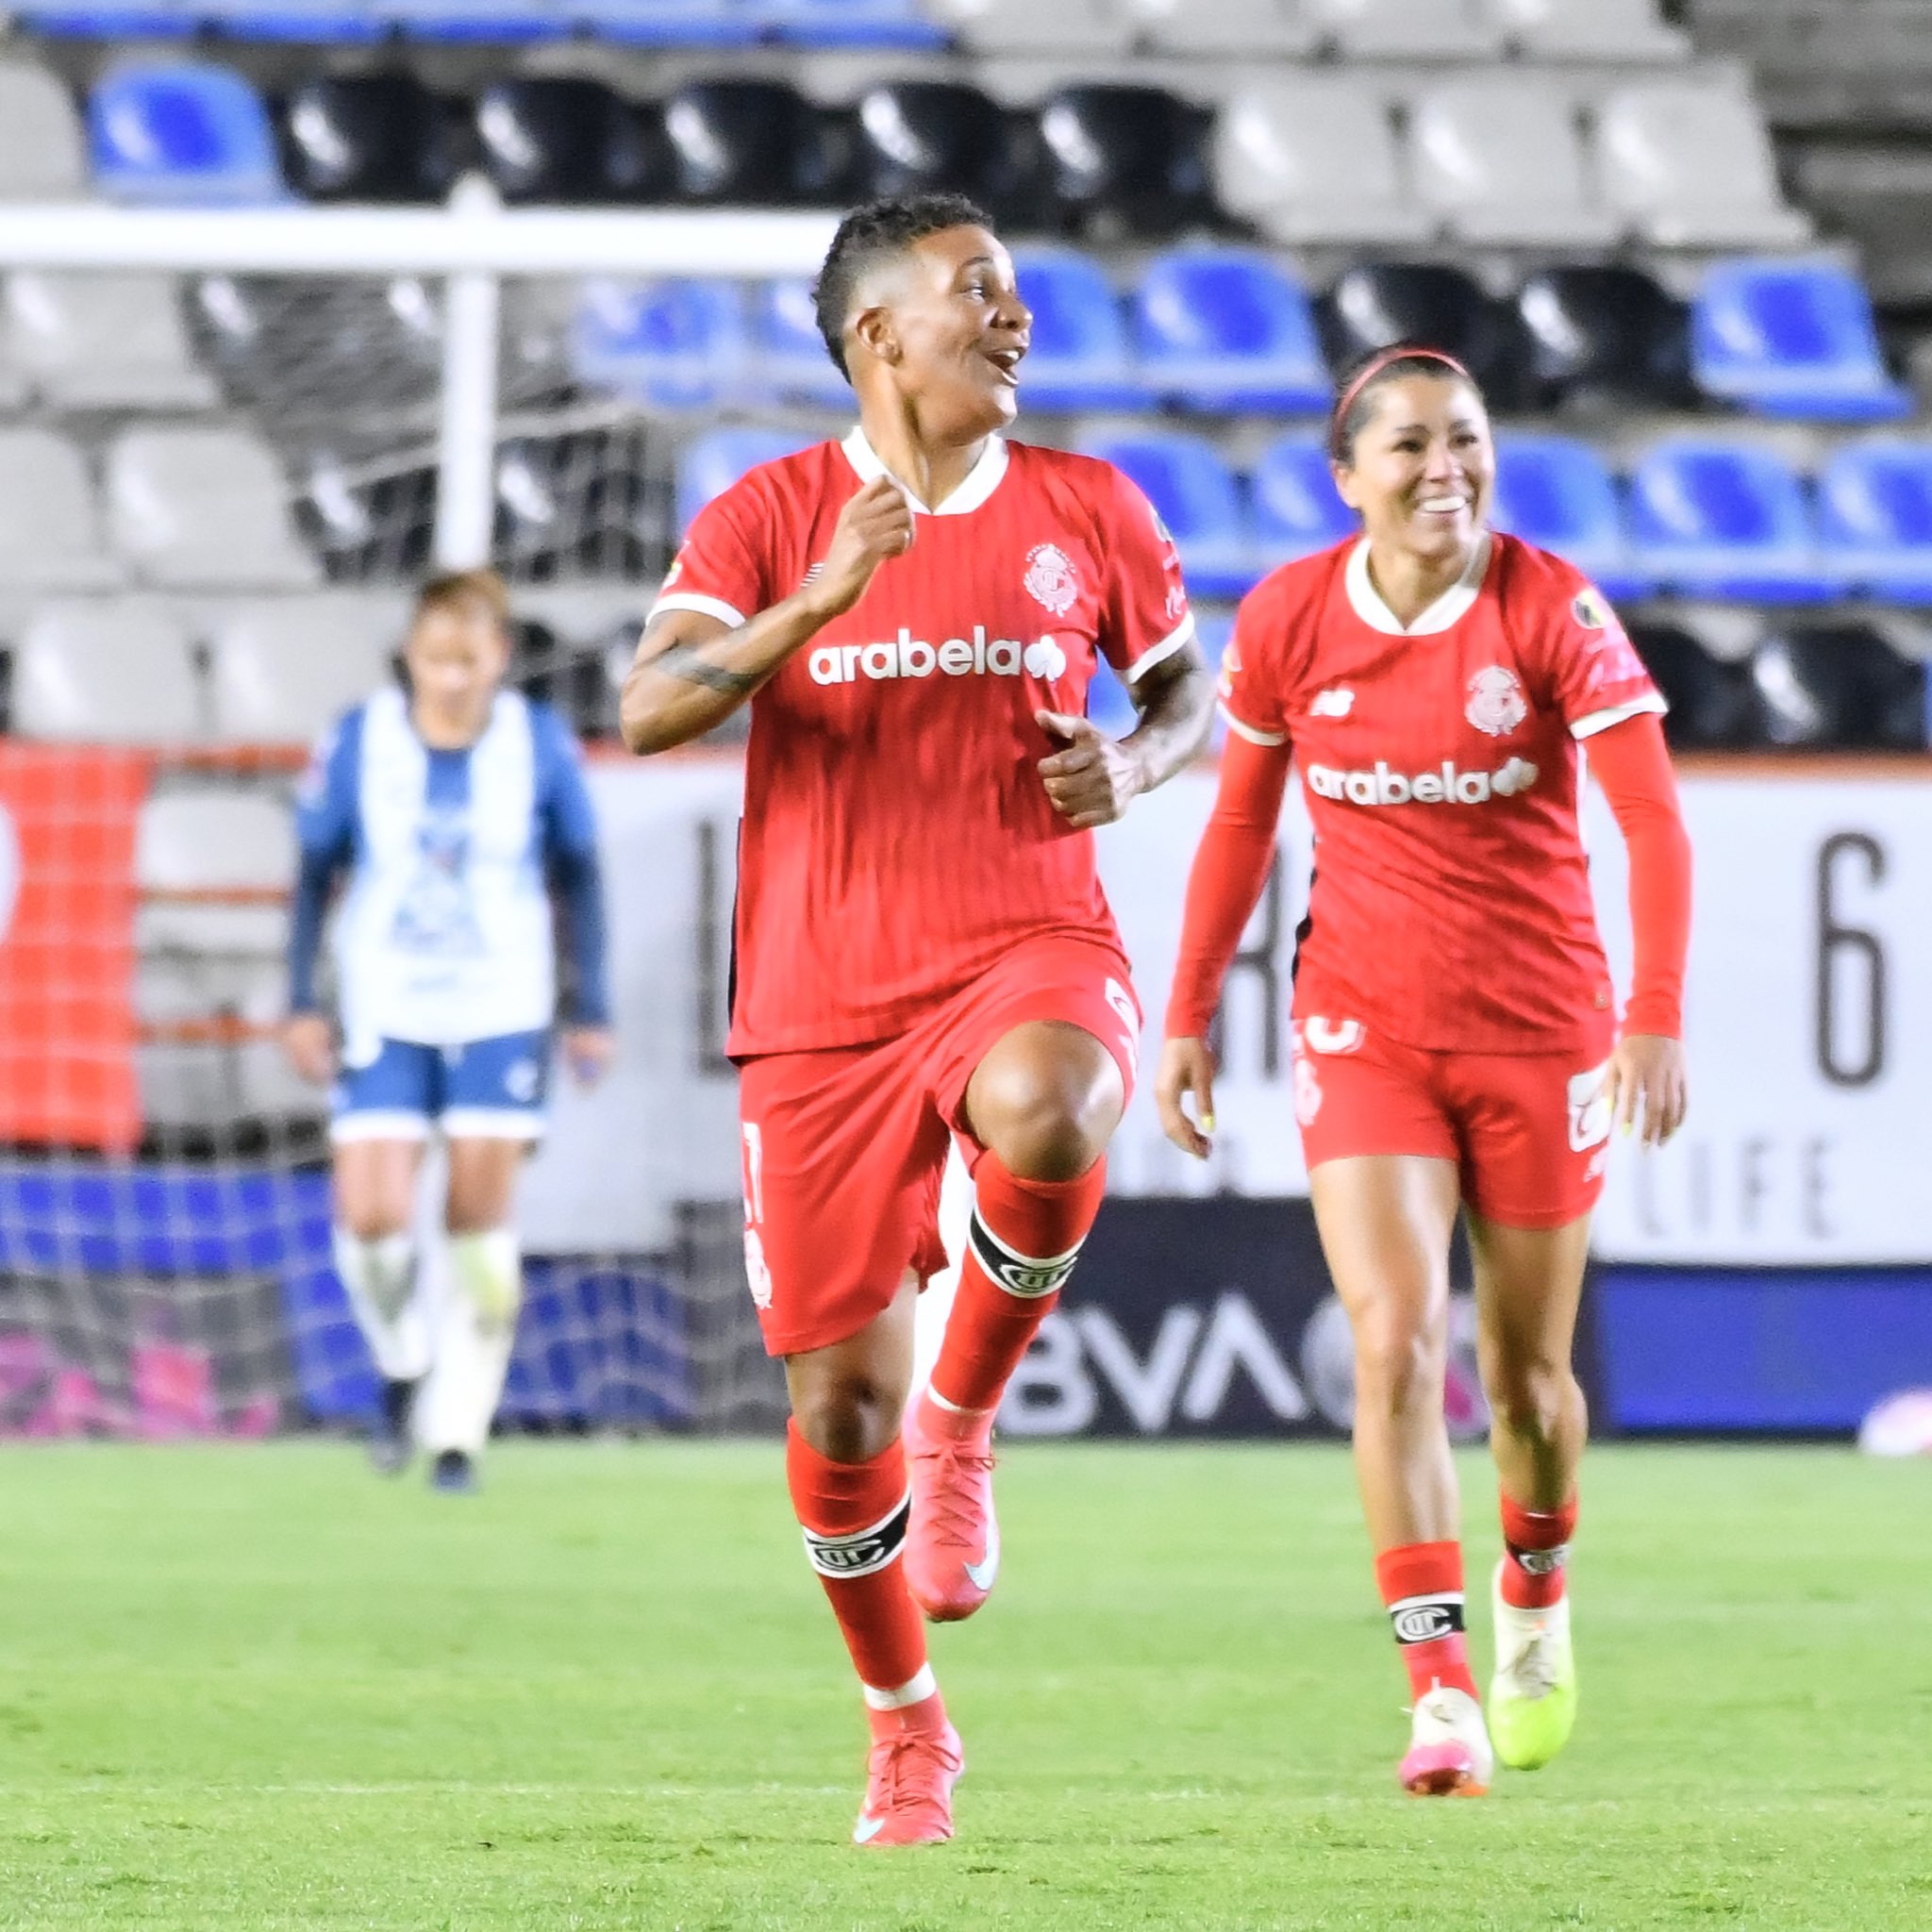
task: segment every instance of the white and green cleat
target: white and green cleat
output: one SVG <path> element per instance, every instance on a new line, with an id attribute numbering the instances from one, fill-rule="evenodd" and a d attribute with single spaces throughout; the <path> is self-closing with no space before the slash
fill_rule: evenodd
<path id="1" fill-rule="evenodd" d="M 1564 1747 L 1574 1728 L 1577 1705 L 1577 1675 L 1572 1641 L 1569 1592 L 1547 1608 L 1520 1608 L 1505 1603 L 1501 1591 L 1503 1566 L 1499 1562 L 1492 1586 L 1496 1666 L 1488 1699 L 1489 1728 L 1497 1757 L 1509 1768 L 1527 1770 L 1546 1765 Z"/>

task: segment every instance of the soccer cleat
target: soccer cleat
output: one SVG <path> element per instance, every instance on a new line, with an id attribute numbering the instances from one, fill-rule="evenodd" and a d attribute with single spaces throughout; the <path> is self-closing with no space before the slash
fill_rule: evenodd
<path id="1" fill-rule="evenodd" d="M 958 1734 L 941 1713 L 937 1726 L 905 1726 L 874 1738 L 868 1762 L 868 1790 L 853 1832 L 854 1843 L 872 1846 L 902 1846 L 941 1842 L 952 1838 L 951 1790 L 965 1766 Z"/>
<path id="2" fill-rule="evenodd" d="M 1400 1783 L 1414 1796 L 1483 1796 L 1492 1776 L 1494 1759 L 1479 1703 L 1466 1692 L 1438 1683 L 1413 1707 L 1411 1744 L 1399 1768 Z"/>
<path id="3" fill-rule="evenodd" d="M 475 1461 L 468 1454 L 459 1450 L 445 1450 L 437 1456 L 431 1470 L 430 1482 L 433 1489 L 445 1493 L 465 1494 L 475 1492 L 479 1487 L 479 1479 Z"/>
<path id="4" fill-rule="evenodd" d="M 924 1396 L 914 1405 L 904 1432 L 912 1507 L 904 1557 L 907 1589 L 930 1621 L 957 1621 L 970 1616 L 983 1605 L 995 1583 L 1000 1562 L 1000 1539 L 991 1492 L 991 1416 L 948 1415 Z M 956 1423 L 960 1433 L 946 1432 Z"/>
<path id="5" fill-rule="evenodd" d="M 376 1412 L 372 1421 L 367 1440 L 368 1454 L 372 1466 L 381 1474 L 393 1476 L 405 1470 L 411 1457 L 410 1418 L 418 1384 L 415 1380 L 385 1379 L 380 1387 Z"/>
<path id="6" fill-rule="evenodd" d="M 1511 1769 L 1535 1769 L 1547 1763 L 1563 1748 L 1574 1727 L 1578 1701 L 1568 1592 L 1548 1607 L 1527 1608 L 1507 1605 L 1501 1592 L 1503 1567 L 1499 1563 L 1491 1590 L 1497 1660 L 1488 1701 L 1497 1755 Z"/>

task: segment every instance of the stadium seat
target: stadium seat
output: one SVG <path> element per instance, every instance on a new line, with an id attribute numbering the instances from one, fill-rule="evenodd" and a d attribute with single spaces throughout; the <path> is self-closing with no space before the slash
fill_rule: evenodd
<path id="1" fill-rule="evenodd" d="M 296 527 L 320 557 L 329 582 L 346 584 L 380 583 L 417 578 L 428 567 L 432 550 L 437 497 L 437 474 L 431 466 L 402 466 L 371 476 L 362 467 L 345 462 L 334 450 L 312 451 L 303 465 L 291 507 Z"/>
<path id="2" fill-rule="evenodd" d="M 152 898 L 141 908 L 136 941 L 143 953 L 172 951 L 193 956 L 238 954 L 275 957 L 285 945 L 289 915 L 282 904 L 243 902 L 288 891 L 295 879 L 296 851 L 292 818 L 285 801 L 258 789 L 201 782 L 158 789 L 143 803 L 136 824 L 136 884 Z M 193 903 L 195 894 L 206 894 L 208 902 Z"/>
<path id="3" fill-rule="evenodd" d="M 1493 410 L 1507 409 L 1522 403 L 1527 363 L 1520 321 L 1511 306 L 1494 301 L 1467 272 L 1444 263 L 1383 262 L 1349 268 L 1317 305 L 1317 317 L 1331 366 L 1339 372 L 1364 355 L 1400 341 L 1418 341 L 1444 349 L 1460 359 L 1483 387 Z"/>
<path id="4" fill-rule="evenodd" d="M 1044 152 L 1043 192 L 1066 220 L 1078 222 L 1101 216 L 1140 235 L 1168 236 L 1212 214 L 1207 145 L 1212 117 L 1174 93 L 1157 87 L 1123 84 L 1087 84 L 1061 87 L 1042 103 L 1039 122 Z"/>
<path id="5" fill-rule="evenodd" d="M 387 30 L 379 0 L 190 0 L 187 9 L 197 24 L 204 19 L 226 39 L 243 42 L 291 42 L 306 44 L 361 44 L 380 40 Z"/>
<path id="6" fill-rule="evenodd" d="M 1331 242 L 1357 246 L 1421 242 L 1433 238 L 1438 219 L 1410 193 L 1386 92 L 1371 80 L 1347 73 L 1248 80 L 1230 94 L 1216 121 L 1210 146 L 1217 199 L 1229 213 L 1252 223 L 1270 240 L 1288 245 Z"/>
<path id="7" fill-rule="evenodd" d="M 1041 188 L 1041 143 L 1036 117 L 1000 106 L 979 89 L 957 81 L 904 80 L 874 85 L 860 97 L 856 110 L 857 139 L 851 192 L 856 200 L 938 191 L 965 192 L 997 219 L 1036 217 Z"/>
<path id="8" fill-rule="evenodd" d="M 1037 410 L 1135 408 L 1146 400 L 1135 374 L 1124 319 L 1116 294 L 1096 262 L 1071 251 L 1032 248 L 1018 252 L 1014 260 L 1020 291 L 1033 314 L 1029 351 L 1020 372 L 1024 405 Z"/>
<path id="9" fill-rule="evenodd" d="M 195 0 L 80 0 L 75 5 L 30 6 L 20 12 L 20 24 L 32 32 L 53 39 L 71 38 L 114 42 L 186 39 L 196 33 L 203 14 Z"/>
<path id="10" fill-rule="evenodd" d="M 496 508 L 492 542 L 495 558 L 518 581 L 545 582 L 576 575 L 641 578 L 662 560 L 653 539 L 658 509 L 650 481 L 640 466 L 636 433 L 623 427 L 520 438 L 500 444 L 495 475 Z"/>
<path id="11" fill-rule="evenodd" d="M 1600 59 L 1623 62 L 1653 62 L 1682 58 L 1690 49 L 1687 36 L 1658 20 L 1657 0 L 1486 0 L 1488 17 L 1520 55 L 1544 60 Z"/>
<path id="12" fill-rule="evenodd" d="M 1358 520 L 1336 491 L 1325 446 L 1318 437 L 1305 436 L 1282 438 L 1263 450 L 1253 471 L 1251 483 L 1256 557 L 1259 568 L 1268 569 L 1331 546 L 1358 533 Z"/>
<path id="13" fill-rule="evenodd" d="M 411 40 L 460 43 L 525 43 L 566 37 L 572 32 L 573 17 L 567 0 L 375 0 L 384 23 Z"/>
<path id="14" fill-rule="evenodd" d="M 1744 747 L 1751 741 L 1755 708 L 1749 670 L 1744 664 L 1713 657 L 1690 630 L 1673 623 L 1639 622 L 1628 625 L 1630 638 L 1669 708 L 1662 723 L 1668 743 L 1678 750 L 1720 750 Z"/>
<path id="15" fill-rule="evenodd" d="M 196 958 L 172 952 L 143 958 L 136 968 L 134 1009 L 143 1026 L 153 1029 L 213 1020 L 239 1023 L 253 1034 L 233 1044 L 226 1041 L 192 1041 L 166 1039 L 143 1042 L 137 1051 L 137 1079 L 142 1117 L 150 1128 L 173 1135 L 204 1135 L 230 1144 L 238 1123 L 247 1121 L 289 1122 L 325 1113 L 329 1091 L 303 1081 L 289 1064 L 275 1031 L 286 1012 L 287 972 L 281 959 L 262 957 Z"/>
<path id="16" fill-rule="evenodd" d="M 1758 109 L 1747 93 L 1729 82 L 1681 78 L 1631 84 L 1609 92 L 1596 107 L 1596 154 L 1605 204 L 1633 225 L 1641 239 L 1662 247 L 1775 247 L 1794 245 L 1810 238 L 1809 223 L 1783 204 L 1771 147 Z"/>
<path id="17" fill-rule="evenodd" d="M 1754 444 L 1679 436 L 1650 446 L 1631 471 L 1628 526 L 1636 568 L 1660 586 L 1688 594 L 1770 602 L 1812 602 L 1832 595 L 1838 586 L 1819 553 L 1808 509 L 1798 479 L 1774 451 Z"/>
<path id="18" fill-rule="evenodd" d="M 1484 18 L 1474 0 L 1302 0 L 1303 9 L 1311 22 L 1336 41 L 1344 57 L 1427 60 L 1444 58 L 1480 59 L 1493 56 L 1501 50 L 1502 36 L 1493 22 Z"/>
<path id="19" fill-rule="evenodd" d="M 1551 86 L 1524 86 L 1520 76 L 1500 73 L 1441 81 L 1415 96 L 1408 107 L 1412 172 L 1418 192 L 1465 243 L 1590 248 L 1610 244 L 1621 233 L 1621 221 L 1597 205 L 1585 168 L 1575 105 L 1566 90 Z"/>
<path id="20" fill-rule="evenodd" d="M 1097 59 L 1127 52 L 1137 23 L 1108 0 L 1057 0 L 1046 6 L 1039 0 L 925 0 L 924 12 L 975 54 L 996 56 L 1013 54 L 1065 53 Z"/>
<path id="21" fill-rule="evenodd" d="M 841 409 L 853 408 L 853 391 L 831 358 L 818 328 L 810 278 L 799 276 L 775 278 L 754 286 L 751 294 L 749 388 L 760 400 Z"/>
<path id="22" fill-rule="evenodd" d="M 637 108 L 601 82 L 575 76 L 518 76 L 491 85 L 477 100 L 475 120 L 476 145 L 484 171 L 508 202 L 547 204 L 619 203 L 663 195 L 669 191 L 669 154 L 654 113 Z"/>
<path id="23" fill-rule="evenodd" d="M 1707 273 L 1692 310 L 1693 364 L 1697 382 L 1707 393 L 1743 405 L 1762 414 L 1848 421 L 1895 420 L 1912 414 L 1913 397 L 1886 370 L 1868 294 L 1857 276 L 1832 263 L 1740 260 L 1716 264 Z"/>
<path id="24" fill-rule="evenodd" d="M 1120 12 L 1146 38 L 1152 52 L 1164 57 L 1232 58 L 1244 61 L 1306 57 L 1314 51 L 1320 36 L 1295 0 L 1121 0 Z"/>
<path id="25" fill-rule="evenodd" d="M 1555 552 L 1585 573 L 1612 599 L 1640 594 L 1646 586 L 1632 565 L 1615 485 L 1602 458 L 1591 445 L 1564 436 L 1512 432 L 1499 440 L 1497 478 L 1491 517 L 1495 526 Z"/>
<path id="26" fill-rule="evenodd" d="M 1174 538 L 1190 590 L 1199 597 L 1241 595 L 1257 577 L 1255 554 L 1238 479 L 1209 441 L 1194 435 L 1151 430 L 1097 431 L 1080 439 L 1081 452 L 1112 462 L 1141 488 Z"/>
<path id="27" fill-rule="evenodd" d="M 109 590 L 125 582 L 125 570 L 105 548 L 98 508 L 83 457 L 75 445 L 46 428 L 0 427 L 0 588 L 8 591 Z"/>
<path id="28" fill-rule="evenodd" d="M 1782 626 L 1769 633 L 1751 656 L 1750 673 L 1757 708 L 1757 735 L 1773 746 L 1859 751 L 1923 751 L 1927 743 L 1926 667 L 1901 658 L 1874 627 L 1857 622 Z"/>
<path id="29" fill-rule="evenodd" d="M 945 46 L 945 32 L 926 17 L 916 0 L 757 0 L 757 12 L 763 29 L 788 43 L 809 48 L 898 48 L 938 50 Z"/>
<path id="30" fill-rule="evenodd" d="M 1328 408 L 1330 382 L 1308 298 L 1302 286 L 1262 256 L 1237 250 L 1194 248 L 1158 257 L 1145 268 L 1134 299 L 1135 342 L 1142 379 L 1149 389 L 1190 408 L 1212 412 L 1320 413 Z"/>
<path id="31" fill-rule="evenodd" d="M 750 47 L 759 35 L 758 16 L 739 0 L 564 0 L 573 25 L 599 40 L 633 45 L 677 47 Z"/>
<path id="32" fill-rule="evenodd" d="M 220 400 L 217 386 L 194 359 L 175 282 L 165 275 L 109 273 L 53 275 L 19 270 L 6 279 L 0 332 L 0 364 L 9 364 L 24 376 L 49 409 L 132 408 L 193 410 L 207 408 Z"/>
<path id="33" fill-rule="evenodd" d="M 203 738 L 201 708 L 189 636 L 178 616 L 142 601 L 114 598 L 47 604 L 31 613 L 13 653 L 12 728 L 26 738 L 98 743 L 192 743 Z"/>
<path id="34" fill-rule="evenodd" d="M 453 111 L 419 79 L 405 71 L 391 71 L 367 75 L 313 76 L 299 82 L 281 104 L 277 116 L 290 186 L 305 201 L 441 202 L 458 175 L 460 152 Z"/>
<path id="35" fill-rule="evenodd" d="M 139 204 L 257 204 L 285 198 L 272 125 L 261 98 L 241 74 L 198 62 L 131 62 L 108 69 L 89 96 L 88 116 L 92 174 L 99 190 L 113 199 Z"/>
<path id="36" fill-rule="evenodd" d="M 1529 276 L 1519 292 L 1516 305 L 1527 348 L 1533 406 L 1545 408 L 1561 402 L 1689 409 L 1698 401 L 1690 375 L 1689 309 L 1642 271 L 1620 264 L 1590 264 L 1550 268 Z"/>
<path id="37" fill-rule="evenodd" d="M 113 548 L 149 583 L 163 588 L 303 589 L 321 581 L 316 560 L 298 543 L 291 520 L 288 483 L 273 452 L 245 429 L 159 427 L 124 431 L 108 447 L 106 464 L 106 500 Z"/>
<path id="38" fill-rule="evenodd" d="M 1921 605 L 1932 604 L 1932 444 L 1886 441 L 1850 444 L 1836 452 L 1819 474 L 1817 484 L 1819 531 L 1828 567 L 1855 591 L 1884 600 Z"/>
<path id="39" fill-rule="evenodd" d="M 744 78 L 691 82 L 678 89 L 664 105 L 663 126 L 669 141 L 674 191 L 678 199 L 692 203 L 774 206 L 822 204 L 836 197 L 838 158 L 819 112 L 792 87 L 777 81 Z"/>
<path id="40" fill-rule="evenodd" d="M 312 741 L 342 712 L 388 681 L 408 624 L 408 604 L 399 596 L 336 592 L 241 602 L 213 608 L 208 617 L 208 656 L 213 737 L 224 743 L 261 744 Z"/>
<path id="41" fill-rule="evenodd" d="M 572 352 L 573 367 L 580 381 L 657 407 L 675 408 L 708 407 L 738 398 L 748 388 L 748 345 L 742 291 L 735 283 L 676 278 L 637 284 L 597 277 L 584 284 Z"/>
<path id="42" fill-rule="evenodd" d="M 687 531 L 700 510 L 754 467 L 809 447 L 816 438 L 784 430 L 746 427 L 713 430 L 691 441 L 680 454 L 676 468 L 675 516 L 678 535 Z"/>
<path id="43" fill-rule="evenodd" d="M 56 75 L 39 67 L 10 60 L 0 63 L 0 201 L 44 202 L 76 197 L 87 192 L 86 151 L 83 129 L 71 94 Z"/>

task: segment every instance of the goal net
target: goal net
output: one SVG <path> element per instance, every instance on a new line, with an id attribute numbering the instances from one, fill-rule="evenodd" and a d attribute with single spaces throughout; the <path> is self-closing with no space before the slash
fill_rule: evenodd
<path id="1" fill-rule="evenodd" d="M 539 1428 L 765 1428 L 783 1411 L 744 1291 L 737 1134 L 721 1038 L 738 773 L 728 747 L 641 786 L 639 767 L 595 756 L 614 732 L 616 685 L 708 447 L 725 427 L 807 440 L 836 420 L 778 392 L 752 417 L 721 418 L 705 308 L 732 279 L 804 270 L 825 239 L 816 218 L 504 214 L 447 212 L 131 215 L 109 210 L 0 210 L 0 1435 L 255 1435 L 359 1416 L 374 1397 L 373 1371 L 330 1267 L 327 1094 L 298 1080 L 280 1054 L 293 788 L 314 736 L 391 672 L 413 585 L 435 565 L 492 561 L 511 583 L 518 623 L 511 683 L 559 707 L 592 746 L 591 784 L 606 841 L 620 1061 L 605 1094 L 576 1095 L 559 1076 L 553 1130 L 522 1191 L 527 1291 L 502 1420 Z M 432 1161 L 421 1211 L 437 1213 Z"/>

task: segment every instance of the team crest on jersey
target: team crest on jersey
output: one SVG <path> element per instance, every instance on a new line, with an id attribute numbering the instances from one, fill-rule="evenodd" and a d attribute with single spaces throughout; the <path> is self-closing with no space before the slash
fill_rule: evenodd
<path id="1" fill-rule="evenodd" d="M 1062 550 L 1051 542 L 1037 546 L 1029 552 L 1024 584 L 1028 593 L 1055 616 L 1064 616 L 1077 600 L 1078 587 L 1073 564 Z"/>
<path id="2" fill-rule="evenodd" d="M 1585 586 L 1573 600 L 1572 610 L 1576 621 L 1583 628 L 1591 630 L 1606 630 L 1611 626 L 1611 613 L 1606 601 L 1593 586 Z"/>
<path id="3" fill-rule="evenodd" d="M 1474 727 L 1489 735 L 1499 737 L 1513 731 L 1526 718 L 1528 708 L 1518 676 L 1505 666 L 1490 666 L 1476 672 L 1470 680 L 1465 717 Z"/>

